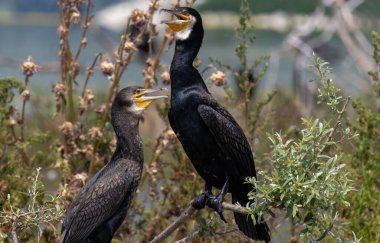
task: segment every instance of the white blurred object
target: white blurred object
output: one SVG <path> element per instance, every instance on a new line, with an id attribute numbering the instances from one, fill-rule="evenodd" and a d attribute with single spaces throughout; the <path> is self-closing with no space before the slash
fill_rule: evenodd
<path id="1" fill-rule="evenodd" d="M 108 7 L 104 8 L 96 13 L 94 19 L 93 23 L 98 26 L 99 26 L 118 32 L 122 31 L 127 23 L 129 17 L 131 13 L 134 9 L 140 9 L 146 11 L 148 10 L 148 7 L 151 0 L 129 0 L 124 2 L 123 2 L 112 5 Z M 172 4 L 175 1 L 169 0 L 163 0 L 159 2 L 159 9 L 164 8 L 171 8 Z M 160 14 L 158 17 L 159 12 L 156 12 L 153 18 L 153 23 L 158 24 L 162 21 Z M 197 0 L 194 6 L 198 6 L 205 2 L 205 0 Z M 181 1 L 182 6 L 186 6 L 185 1 Z"/>

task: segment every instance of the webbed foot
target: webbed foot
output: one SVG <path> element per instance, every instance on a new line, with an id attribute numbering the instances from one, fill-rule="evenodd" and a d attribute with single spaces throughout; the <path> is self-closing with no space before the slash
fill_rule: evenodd
<path id="1" fill-rule="evenodd" d="M 229 187 L 229 180 L 228 177 L 222 189 L 217 196 L 211 196 L 207 198 L 206 199 L 206 204 L 207 206 L 212 208 L 217 212 L 220 217 L 220 219 L 227 223 L 226 219 L 224 218 L 222 205 L 224 200 L 224 198 L 228 191 Z"/>

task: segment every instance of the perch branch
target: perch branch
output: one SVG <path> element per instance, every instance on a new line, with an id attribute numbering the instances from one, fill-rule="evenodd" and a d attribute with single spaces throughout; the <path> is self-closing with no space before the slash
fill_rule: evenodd
<path id="1" fill-rule="evenodd" d="M 190 205 L 184 210 L 178 218 L 174 221 L 165 229 L 151 241 L 149 242 L 152 243 L 158 243 L 162 242 L 167 238 L 182 224 L 191 217 L 191 215 L 197 210 Z M 223 202 L 222 206 L 224 210 L 227 210 L 243 214 L 248 214 L 249 212 L 242 207 L 232 204 L 224 202 Z"/>

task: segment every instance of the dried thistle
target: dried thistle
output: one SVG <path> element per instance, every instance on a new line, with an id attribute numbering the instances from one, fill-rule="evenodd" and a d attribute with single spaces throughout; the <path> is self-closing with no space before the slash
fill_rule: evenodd
<path id="1" fill-rule="evenodd" d="M 213 73 L 212 74 L 209 78 L 209 80 L 211 80 L 213 84 L 217 86 L 221 86 L 225 84 L 227 79 L 227 78 L 225 73 L 221 71 L 217 71 Z"/>
<path id="2" fill-rule="evenodd" d="M 88 144 L 83 147 L 85 148 L 79 149 L 79 147 L 76 151 L 76 154 L 80 154 L 84 156 L 87 160 L 91 160 L 93 156 L 93 146 L 89 144 Z"/>
<path id="3" fill-rule="evenodd" d="M 130 53 L 137 50 L 137 48 L 133 42 L 128 39 L 130 38 L 128 38 L 124 45 L 124 50 L 126 53 Z"/>
<path id="4" fill-rule="evenodd" d="M 104 61 L 100 63 L 100 69 L 103 75 L 105 75 L 108 79 L 113 74 L 115 67 L 115 66 L 112 62 L 108 61 Z"/>
<path id="5" fill-rule="evenodd" d="M 23 72 L 23 74 L 27 77 L 33 76 L 34 73 L 36 73 L 39 66 L 32 62 L 32 58 L 29 56 L 26 61 L 22 63 L 21 68 Z"/>
<path id="6" fill-rule="evenodd" d="M 91 127 L 88 132 L 89 137 L 93 139 L 100 139 L 103 135 L 103 134 L 99 127 Z"/>
<path id="7" fill-rule="evenodd" d="M 52 90 L 55 94 L 57 96 L 64 96 L 65 92 L 66 92 L 66 88 L 65 85 L 59 82 L 55 84 L 53 84 L 52 89 Z"/>
<path id="8" fill-rule="evenodd" d="M 106 110 L 106 106 L 107 105 L 103 104 L 101 105 L 97 108 L 95 110 L 96 114 L 101 116 L 104 112 Z"/>
<path id="9" fill-rule="evenodd" d="M 144 23 L 146 22 L 148 18 L 148 14 L 144 11 L 139 9 L 134 9 L 131 14 L 130 19 L 131 17 L 132 24 L 140 23 Z"/>
<path id="10" fill-rule="evenodd" d="M 171 83 L 169 70 L 167 69 L 169 68 L 165 67 L 163 72 L 162 72 L 160 76 L 162 80 L 163 84 L 168 85 Z"/>
<path id="11" fill-rule="evenodd" d="M 21 96 L 24 101 L 28 101 L 30 98 L 30 90 L 26 88 L 26 89 L 23 90 L 21 94 Z"/>
<path id="12" fill-rule="evenodd" d="M 76 24 L 80 23 L 80 19 L 81 17 L 80 13 L 76 7 L 70 14 L 70 22 L 74 24 Z"/>
<path id="13" fill-rule="evenodd" d="M 61 125 L 59 126 L 59 130 L 66 136 L 73 136 L 74 134 L 74 126 L 71 122 L 67 121 L 66 121 Z"/>
<path id="14" fill-rule="evenodd" d="M 89 89 L 86 89 L 83 96 L 84 97 L 80 96 L 78 98 L 78 106 L 79 114 L 81 115 L 88 110 L 88 106 L 89 107 L 93 104 L 94 100 L 94 96 L 93 92 Z"/>
<path id="15" fill-rule="evenodd" d="M 8 120 L 8 126 L 12 127 L 16 125 L 17 123 L 16 119 L 12 116 L 10 116 Z"/>
<path id="16" fill-rule="evenodd" d="M 148 66 L 147 68 L 143 70 L 144 83 L 144 87 L 147 88 L 151 88 L 156 84 L 154 75 L 154 71 L 152 67 L 153 66 Z"/>
<path id="17" fill-rule="evenodd" d="M 112 152 L 116 150 L 117 142 L 115 135 L 110 141 L 109 144 L 109 148 L 111 152 L 112 150 Z"/>

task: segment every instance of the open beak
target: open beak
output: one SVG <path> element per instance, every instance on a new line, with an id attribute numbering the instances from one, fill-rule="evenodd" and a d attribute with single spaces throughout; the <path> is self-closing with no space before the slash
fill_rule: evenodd
<path id="1" fill-rule="evenodd" d="M 182 31 L 190 22 L 190 16 L 188 13 L 174 9 L 161 9 L 160 11 L 168 12 L 176 17 L 177 17 L 177 19 L 164 21 L 161 23 L 164 23 L 172 30 L 176 32 Z"/>
<path id="2" fill-rule="evenodd" d="M 166 95 L 150 96 L 149 94 L 164 90 L 168 90 L 166 88 L 163 88 L 159 89 L 139 89 L 135 95 L 133 96 L 133 100 L 138 107 L 144 109 L 148 107 L 154 100 L 165 98 L 168 98 L 168 96 Z"/>

